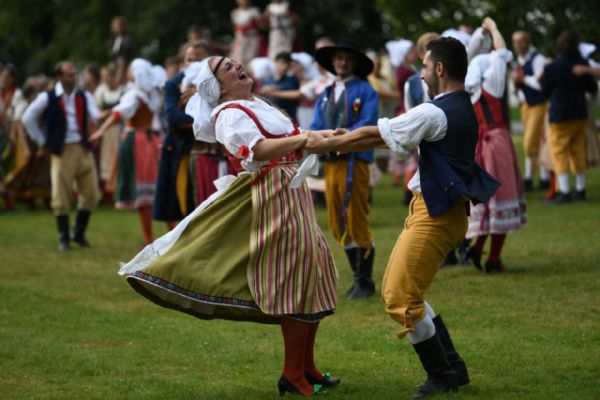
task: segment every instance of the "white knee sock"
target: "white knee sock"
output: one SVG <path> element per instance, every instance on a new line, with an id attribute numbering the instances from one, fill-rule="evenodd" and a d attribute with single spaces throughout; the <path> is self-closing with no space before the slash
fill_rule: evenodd
<path id="1" fill-rule="evenodd" d="M 569 183 L 569 177 L 568 173 L 560 173 L 562 174 L 557 174 L 557 180 L 560 192 L 566 194 L 570 192 Z"/>
<path id="2" fill-rule="evenodd" d="M 586 186 L 586 178 L 585 173 L 577 173 L 576 176 L 576 189 L 577 191 L 581 191 L 585 190 Z"/>
<path id="3" fill-rule="evenodd" d="M 539 175 L 541 180 L 545 181 L 549 180 L 549 173 L 547 169 L 541 166 L 539 168 Z"/>
<path id="4" fill-rule="evenodd" d="M 532 178 L 532 161 L 530 157 L 525 157 L 524 170 L 524 178 L 528 180 Z"/>
<path id="5" fill-rule="evenodd" d="M 435 334 L 435 326 L 430 316 L 426 314 L 425 318 L 424 318 L 415 325 L 415 331 L 407 333 L 407 337 L 411 344 L 417 344 L 422 342 L 434 336 Z"/>
<path id="6" fill-rule="evenodd" d="M 427 315 L 431 317 L 432 319 L 435 318 L 436 315 L 434 310 L 433 309 L 427 301 L 425 301 L 425 308 Z"/>

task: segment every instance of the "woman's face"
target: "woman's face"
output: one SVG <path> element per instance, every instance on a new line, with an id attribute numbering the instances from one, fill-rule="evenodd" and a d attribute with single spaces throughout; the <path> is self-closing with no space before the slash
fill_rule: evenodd
<path id="1" fill-rule="evenodd" d="M 220 57 L 214 57 L 210 62 L 210 67 L 213 71 L 221 86 L 221 98 L 242 99 L 249 97 L 254 82 L 253 81 L 240 62 L 225 57 L 219 65 Z M 218 70 L 214 71 L 218 64 Z"/>

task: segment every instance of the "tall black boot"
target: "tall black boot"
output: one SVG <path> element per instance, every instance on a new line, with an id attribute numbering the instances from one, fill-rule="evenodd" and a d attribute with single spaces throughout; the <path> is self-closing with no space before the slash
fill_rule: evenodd
<path id="1" fill-rule="evenodd" d="M 457 382 L 459 386 L 467 385 L 470 381 L 466 365 L 464 361 L 456 350 L 445 325 L 441 315 L 437 315 L 433 320 L 436 329 L 436 333 L 440 338 L 440 340 L 445 350 L 448 361 L 457 374 Z"/>
<path id="2" fill-rule="evenodd" d="M 76 218 L 75 224 L 73 228 L 73 241 L 77 243 L 80 247 L 90 247 L 89 243 L 85 237 L 85 232 L 90 218 L 91 212 L 88 210 L 83 209 L 79 209 L 77 213 Z"/>
<path id="3" fill-rule="evenodd" d="M 59 234 L 59 245 L 58 247 L 59 251 L 66 251 L 70 250 L 69 235 L 69 215 L 56 215 L 57 226 Z"/>
<path id="4" fill-rule="evenodd" d="M 424 368 L 427 373 L 427 379 L 423 384 L 419 385 L 419 389 L 412 398 L 414 400 L 423 399 L 441 393 L 458 390 L 457 374 L 448 361 L 445 350 L 438 335 L 434 336 L 413 346 L 419 357 Z"/>
<path id="5" fill-rule="evenodd" d="M 351 247 L 349 248 L 345 248 L 345 251 L 350 264 L 350 266 L 353 272 L 353 276 L 355 280 L 352 286 L 347 290 L 346 295 L 350 295 L 354 290 L 356 285 L 357 273 L 359 263 L 358 259 L 359 247 Z"/>
<path id="6" fill-rule="evenodd" d="M 358 264 L 354 286 L 354 288 L 348 297 L 352 300 L 370 297 L 375 293 L 375 285 L 372 277 L 375 249 L 374 247 L 369 248 L 359 247 L 357 252 Z M 369 253 L 365 258 L 368 251 Z"/>

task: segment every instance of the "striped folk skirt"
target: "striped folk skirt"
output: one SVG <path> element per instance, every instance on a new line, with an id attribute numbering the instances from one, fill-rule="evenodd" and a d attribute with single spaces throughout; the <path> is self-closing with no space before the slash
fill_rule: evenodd
<path id="1" fill-rule="evenodd" d="M 222 319 L 251 321 L 265 323 L 278 323 L 283 315 L 307 321 L 316 321 L 334 312 L 336 303 L 335 288 L 337 273 L 332 256 L 316 220 L 310 193 L 305 183 L 299 189 L 290 189 L 289 184 L 297 169 L 295 164 L 275 167 L 256 184 L 250 184 L 256 173 L 242 174 L 222 193 L 218 193 L 199 206 L 196 211 L 181 223 L 184 227 L 180 234 L 168 233 L 174 239 L 165 246 L 163 238 L 157 240 L 166 251 L 147 248 L 120 271 L 135 290 L 157 304 L 193 315 L 202 319 Z M 149 255 L 140 257 L 145 252 Z"/>

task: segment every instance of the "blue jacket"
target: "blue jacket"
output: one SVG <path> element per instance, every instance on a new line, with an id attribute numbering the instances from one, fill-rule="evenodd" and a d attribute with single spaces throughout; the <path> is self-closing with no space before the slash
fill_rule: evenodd
<path id="1" fill-rule="evenodd" d="M 377 94 L 368 82 L 362 79 L 356 78 L 345 83 L 347 103 L 346 108 L 347 121 L 344 127 L 349 130 L 353 130 L 360 127 L 370 125 L 376 125 L 378 117 L 379 99 Z M 328 99 L 333 95 L 333 85 L 330 85 L 322 94 L 316 102 L 313 120 L 309 129 L 316 130 L 336 128 L 329 125 L 324 114 L 324 109 Z M 352 153 L 355 157 L 368 162 L 373 162 L 374 158 L 374 150 L 365 151 Z"/>
<path id="2" fill-rule="evenodd" d="M 182 111 L 178 106 L 181 99 L 181 92 L 179 88 L 185 74 L 180 73 L 166 81 L 164 89 L 164 110 L 169 129 L 163 140 L 157 178 L 155 195 L 153 205 L 153 219 L 161 221 L 173 221 L 180 220 L 185 216 L 181 214 L 176 192 L 177 173 L 182 155 L 190 154 L 194 139 L 191 128 L 183 128 L 183 125 L 193 124 L 193 118 Z M 190 191 L 187 195 L 188 210 L 194 209 Z"/>

